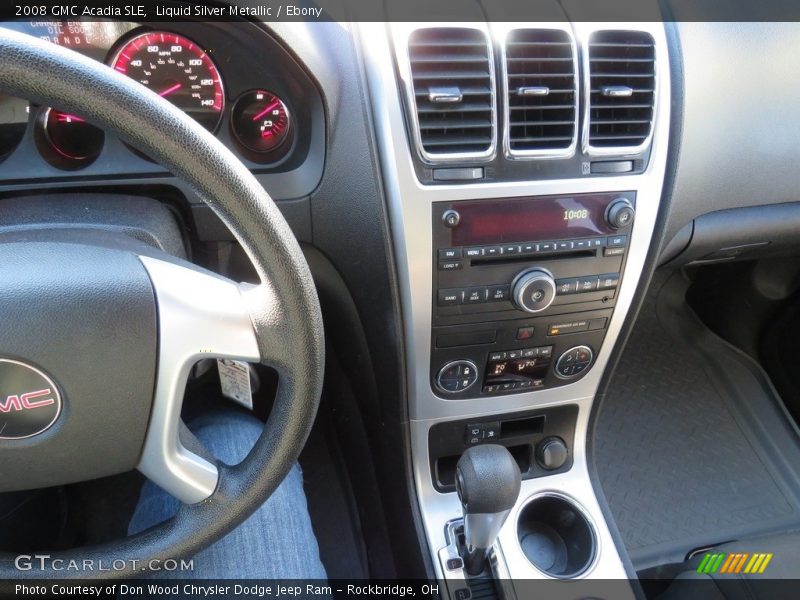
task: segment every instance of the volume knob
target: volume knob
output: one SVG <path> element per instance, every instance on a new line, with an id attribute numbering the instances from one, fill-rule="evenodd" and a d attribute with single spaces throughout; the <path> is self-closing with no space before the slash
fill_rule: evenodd
<path id="1" fill-rule="evenodd" d="M 513 298 L 517 307 L 530 313 L 538 313 L 548 308 L 556 297 L 556 284 L 551 274 L 542 269 L 532 269 L 520 273 L 512 284 Z"/>

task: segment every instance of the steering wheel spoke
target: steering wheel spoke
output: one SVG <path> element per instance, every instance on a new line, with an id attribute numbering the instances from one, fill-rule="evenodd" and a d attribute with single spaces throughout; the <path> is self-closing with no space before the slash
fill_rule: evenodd
<path id="1" fill-rule="evenodd" d="M 232 281 L 196 270 L 141 255 L 141 260 L 149 275 L 155 292 L 158 315 L 158 345 L 159 349 L 156 384 L 149 426 L 138 469 L 163 489 L 187 504 L 200 502 L 212 495 L 217 486 L 219 474 L 217 467 L 182 444 L 179 434 L 181 409 L 187 380 L 193 366 L 200 360 L 208 358 L 226 358 L 258 363 L 260 357 L 256 335 L 239 286 Z"/>

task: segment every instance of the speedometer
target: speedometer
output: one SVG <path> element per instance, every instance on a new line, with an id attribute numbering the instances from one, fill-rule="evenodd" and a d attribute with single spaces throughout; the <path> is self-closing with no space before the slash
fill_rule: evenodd
<path id="1" fill-rule="evenodd" d="M 212 132 L 218 125 L 225 101 L 222 81 L 218 69 L 206 52 L 194 42 L 178 34 L 160 31 L 150 31 L 131 38 L 120 47 L 111 60 L 112 68 L 130 77 L 170 101 Z"/>

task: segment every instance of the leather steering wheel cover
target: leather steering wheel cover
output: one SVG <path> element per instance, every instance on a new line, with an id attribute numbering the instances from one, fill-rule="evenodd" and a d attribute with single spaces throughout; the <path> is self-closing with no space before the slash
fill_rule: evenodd
<path id="1" fill-rule="evenodd" d="M 324 347 L 322 319 L 315 287 L 298 243 L 272 199 L 241 162 L 211 134 L 177 108 L 140 85 L 100 63 L 48 42 L 0 28 L 0 91 L 79 115 L 97 125 L 112 131 L 186 181 L 230 228 L 252 261 L 263 284 L 249 302 L 262 358 L 278 370 L 280 377 L 275 405 L 263 432 L 247 459 L 233 468 L 219 464 L 219 485 L 208 500 L 194 505 L 183 505 L 175 518 L 139 534 L 99 546 L 49 553 L 52 559 L 103 561 L 106 565 L 116 560 L 127 561 L 127 569 L 110 571 L 18 571 L 10 554 L 0 555 L 0 578 L 128 577 L 139 573 L 152 559 L 185 558 L 221 538 L 255 511 L 276 489 L 296 461 L 315 418 L 323 381 Z"/>

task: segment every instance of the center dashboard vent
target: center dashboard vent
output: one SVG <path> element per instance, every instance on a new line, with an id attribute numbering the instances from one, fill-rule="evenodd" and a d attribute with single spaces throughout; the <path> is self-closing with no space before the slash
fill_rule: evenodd
<path id="1" fill-rule="evenodd" d="M 567 157 L 573 155 L 577 142 L 577 59 L 575 45 L 568 31 L 556 29 L 515 29 L 508 33 L 505 44 L 505 69 L 506 117 L 505 150 L 510 157 Z"/>
<path id="2" fill-rule="evenodd" d="M 492 49 L 486 34 L 478 29 L 462 27 L 432 27 L 417 29 L 411 33 L 408 40 L 408 54 L 410 63 L 415 132 L 421 156 L 430 162 L 453 160 L 488 158 L 494 154 L 496 120 L 494 70 Z"/>
<path id="3" fill-rule="evenodd" d="M 588 67 L 590 95 L 587 111 L 586 140 L 589 149 L 606 153 L 632 152 L 640 150 L 647 142 L 651 134 L 654 112 L 656 75 L 655 68 L 655 43 L 653 37 L 646 32 L 628 31 L 597 31 L 590 36 L 588 47 Z"/>

